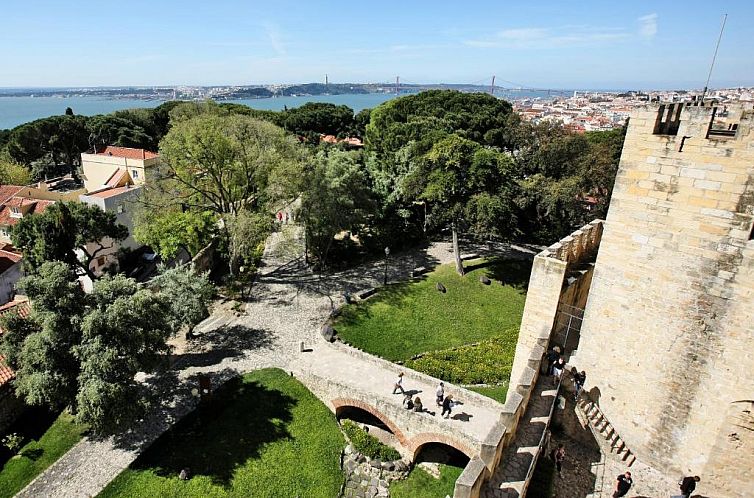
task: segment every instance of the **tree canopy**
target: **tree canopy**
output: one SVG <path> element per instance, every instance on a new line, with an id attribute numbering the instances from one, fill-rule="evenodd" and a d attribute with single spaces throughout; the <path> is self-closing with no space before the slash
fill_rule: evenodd
<path id="1" fill-rule="evenodd" d="M 41 213 L 22 217 L 12 229 L 11 236 L 14 245 L 24 253 L 25 268 L 30 272 L 36 271 L 47 261 L 62 261 L 77 269 L 78 273 L 87 275 L 94 280 L 97 277 L 90 268 L 91 262 L 107 250 L 112 248 L 114 243 L 125 239 L 128 235 L 128 228 L 116 222 L 116 217 L 114 213 L 104 211 L 95 206 L 76 202 L 58 202 L 49 206 Z"/>
<path id="2" fill-rule="evenodd" d="M 182 326 L 192 324 L 206 316 L 211 287 L 204 276 L 197 275 L 189 269 L 171 270 L 158 277 L 159 287 L 153 290 L 137 286 L 135 281 L 121 275 L 105 277 L 95 283 L 93 292 L 88 295 L 83 292 L 72 269 L 62 261 L 42 263 L 36 274 L 24 278 L 19 283 L 31 300 L 32 310 L 28 319 L 12 315 L 3 319 L 3 334 L 0 349 L 10 367 L 17 371 L 14 386 L 17 395 L 28 404 L 49 406 L 59 410 L 68 406 L 80 422 L 88 424 L 95 432 L 105 434 L 125 429 L 143 415 L 149 401 L 148 388 L 134 379 L 138 372 L 151 370 L 169 349 L 166 340 Z"/>

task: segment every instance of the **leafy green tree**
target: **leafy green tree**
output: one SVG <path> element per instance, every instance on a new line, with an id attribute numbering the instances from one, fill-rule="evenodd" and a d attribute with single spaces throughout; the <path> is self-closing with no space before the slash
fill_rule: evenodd
<path id="1" fill-rule="evenodd" d="M 33 304 L 31 316 L 27 319 L 14 316 L 4 319 L 1 349 L 9 366 L 16 371 L 15 389 L 18 396 L 30 405 L 46 405 L 60 410 L 70 403 L 77 391 L 77 378 L 81 369 L 72 348 L 81 342 L 80 324 L 87 298 L 69 267 L 60 261 L 42 264 L 36 275 L 25 277 L 16 284 L 25 291 Z"/>
<path id="2" fill-rule="evenodd" d="M 87 126 L 90 131 L 90 143 L 95 146 L 100 150 L 106 146 L 113 145 L 127 147 L 141 148 L 149 150 L 155 149 L 156 145 L 153 139 L 143 127 L 124 116 L 130 116 L 127 114 L 118 115 L 110 114 L 108 115 L 98 115 L 89 119 Z"/>
<path id="3" fill-rule="evenodd" d="M 211 297 L 211 287 L 204 277 L 185 269 L 163 272 L 152 289 L 141 287 L 133 280 L 120 275 L 113 277 L 108 276 L 96 282 L 92 294 L 84 294 L 72 269 L 65 262 L 45 262 L 35 274 L 19 281 L 31 299 L 32 311 L 27 319 L 14 316 L 4 318 L 0 350 L 17 375 L 14 385 L 17 395 L 29 404 L 50 406 L 59 409 L 69 406 L 79 422 L 88 424 L 94 431 L 104 434 L 120 431 L 131 426 L 135 420 L 143 415 L 150 399 L 149 389 L 135 380 L 137 372 L 150 372 L 169 349 L 166 340 L 183 325 L 191 325 L 206 316 L 208 303 Z"/>
<path id="4" fill-rule="evenodd" d="M 314 103 L 310 102 L 296 108 L 291 109 L 284 113 L 285 117 L 284 125 L 285 129 L 299 135 L 304 135 L 309 133 L 318 134 L 327 134 L 341 136 L 348 134 L 354 126 L 354 115 L 352 109 L 344 105 L 337 105 L 329 103 Z"/>
<path id="5" fill-rule="evenodd" d="M 504 237 L 511 237 L 515 224 L 515 207 L 513 201 L 515 178 L 512 174 L 512 161 L 503 153 L 484 148 L 475 142 L 453 134 L 436 143 L 415 165 L 403 182 L 403 190 L 408 198 L 427 203 L 430 223 L 436 228 L 451 227 L 457 272 L 463 276 L 464 271 L 459 251 L 458 232 L 462 229 L 471 230 L 480 234 L 492 234 Z"/>
<path id="6" fill-rule="evenodd" d="M 356 230 L 367 218 L 374 208 L 364 168 L 356 159 L 356 154 L 334 149 L 319 151 L 305 173 L 301 197 L 302 203 L 302 218 L 305 225 L 307 247 L 319 261 L 320 266 L 325 266 L 335 235 L 345 230 Z"/>
<path id="7" fill-rule="evenodd" d="M 95 206 L 74 202 L 58 202 L 47 207 L 43 213 L 22 217 L 12 230 L 11 237 L 14 245 L 24 253 L 25 268 L 30 272 L 37 271 L 46 261 L 62 261 L 76 268 L 79 273 L 87 275 L 94 281 L 97 277 L 90 268 L 91 263 L 104 251 L 113 247 L 114 243 L 124 240 L 128 235 L 128 229 L 123 225 L 117 223 L 115 214 L 103 211 Z"/>
<path id="8" fill-rule="evenodd" d="M 222 116 L 203 114 L 175 123 L 161 143 L 160 149 L 164 170 L 163 178 L 155 186 L 170 194 L 172 202 L 182 204 L 194 210 L 209 210 L 215 213 L 222 219 L 228 214 L 236 214 L 244 208 L 256 209 L 277 196 L 290 196 L 292 187 L 300 182 L 300 169 L 305 153 L 294 139 L 279 128 L 269 123 L 241 115 Z"/>
<path id="9" fill-rule="evenodd" d="M 366 144 L 369 151 L 375 152 L 380 160 L 390 160 L 392 155 L 410 142 L 420 140 L 424 134 L 432 130 L 441 130 L 447 133 L 455 133 L 462 137 L 486 145 L 506 148 L 506 144 L 501 142 L 512 110 L 510 103 L 487 94 L 477 93 L 465 93 L 448 90 L 433 90 L 392 100 L 382 104 L 371 111 L 369 123 L 366 128 Z M 498 129 L 500 133 L 489 133 Z"/>
<path id="10" fill-rule="evenodd" d="M 264 243 L 272 228 L 270 217 L 265 213 L 259 213 L 243 210 L 238 213 L 227 218 L 228 238 L 230 269 L 232 275 L 236 275 L 241 265 L 254 265 L 264 248 Z"/>
<path id="11" fill-rule="evenodd" d="M 92 306 L 81 322 L 81 343 L 73 348 L 82 372 L 78 377 L 78 388 L 75 400 L 77 421 L 88 424 L 96 433 L 111 433 L 125 429 L 144 413 L 148 404 L 148 391 L 134 379 L 139 371 L 148 371 L 155 366 L 159 357 L 170 351 L 166 341 L 175 330 L 171 322 L 172 315 L 170 300 L 185 296 L 170 296 L 154 293 L 146 289 L 139 289 L 135 281 L 119 275 L 114 277 L 106 277 L 96 283 L 91 298 Z"/>
<path id="12" fill-rule="evenodd" d="M 0 184 L 13 185 L 28 185 L 31 181 L 31 175 L 29 170 L 24 166 L 14 162 L 0 159 Z"/>
<path id="13" fill-rule="evenodd" d="M 163 266 L 159 267 L 159 275 L 150 281 L 150 288 L 155 292 L 167 296 L 180 296 L 180 299 L 170 299 L 171 317 L 173 329 L 178 330 L 182 325 L 187 325 L 191 328 L 209 316 L 209 304 L 214 294 L 214 289 L 206 274 L 199 274 L 192 269 L 190 265 L 183 265 L 169 269 Z"/>
<path id="14" fill-rule="evenodd" d="M 137 212 L 134 222 L 134 239 L 141 243 L 149 246 L 159 254 L 165 260 L 174 258 L 183 246 L 192 256 L 196 254 L 209 243 L 217 230 L 215 216 L 212 212 L 207 211 L 199 212 L 194 211 L 162 210 L 156 210 L 149 206 L 145 206 Z"/>
<path id="15" fill-rule="evenodd" d="M 74 172 L 76 166 L 80 165 L 80 154 L 89 148 L 89 132 L 86 125 L 88 118 L 83 116 L 63 115 L 36 120 L 17 127 L 11 130 L 6 146 L 7 151 L 13 161 L 32 166 L 32 170 L 34 178 L 40 178 L 56 176 L 62 174 Z"/>

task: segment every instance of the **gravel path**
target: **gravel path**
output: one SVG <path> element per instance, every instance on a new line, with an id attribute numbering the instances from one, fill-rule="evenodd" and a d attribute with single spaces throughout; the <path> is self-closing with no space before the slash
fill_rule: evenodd
<path id="1" fill-rule="evenodd" d="M 211 374 L 215 386 L 238 374 L 266 367 L 276 367 L 297 372 L 296 359 L 300 357 L 300 342 L 311 344 L 320 341 L 319 328 L 334 307 L 341 304 L 343 292 L 355 292 L 381 285 L 385 269 L 384 261 L 374 261 L 349 270 L 322 276 L 313 274 L 302 262 L 300 230 L 292 225 L 270 238 L 259 277 L 252 290 L 252 300 L 240 316 L 230 310 L 217 311 L 195 329 L 200 335 L 177 357 L 172 370 L 145 379 L 161 397 L 162 404 L 128 433 L 118 437 L 99 440 L 85 438 L 17 495 L 21 497 L 90 497 L 96 495 L 162 433 L 194 407 L 197 401 L 190 394 L 199 374 Z M 388 261 L 388 277 L 390 281 L 405 280 L 416 266 L 430 267 L 453 260 L 450 243 L 439 242 L 427 247 L 392 256 Z M 498 254 L 511 249 L 483 246 L 473 248 L 478 253 L 492 251 Z M 480 422 L 488 417 L 479 417 Z"/>

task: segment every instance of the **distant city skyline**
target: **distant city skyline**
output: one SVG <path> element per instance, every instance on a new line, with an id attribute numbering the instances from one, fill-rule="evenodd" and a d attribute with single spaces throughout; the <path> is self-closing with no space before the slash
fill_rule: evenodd
<path id="1" fill-rule="evenodd" d="M 426 2 L 363 4 L 343 2 L 298 2 L 287 0 L 270 3 L 230 1 L 209 3 L 194 0 L 151 2 L 136 0 L 123 4 L 82 0 L 73 4 L 42 0 L 5 0 L 3 7 L 3 27 L 0 40 L 7 49 L 0 54 L 0 87 L 201 86 L 323 82 L 327 73 L 331 82 L 372 83 L 393 81 L 398 74 L 405 83 L 432 83 L 487 84 L 494 73 L 500 86 L 571 89 L 644 89 L 701 88 L 705 83 L 723 12 L 729 15 L 710 87 L 754 86 L 754 43 L 749 28 L 754 22 L 754 5 L 739 0 L 720 4 L 696 1 L 683 2 L 682 7 L 646 1 L 606 5 L 592 0 L 564 6 L 562 2 L 528 2 L 507 6 L 500 2 Z"/>

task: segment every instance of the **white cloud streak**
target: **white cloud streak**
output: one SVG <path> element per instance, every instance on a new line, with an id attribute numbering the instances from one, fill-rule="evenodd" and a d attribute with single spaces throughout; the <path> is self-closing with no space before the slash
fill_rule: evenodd
<path id="1" fill-rule="evenodd" d="M 629 39 L 631 34 L 622 28 L 608 28 L 584 26 L 563 26 L 553 28 L 535 27 L 513 28 L 500 31 L 491 36 L 474 39 L 464 40 L 463 44 L 468 46 L 482 48 L 545 49 L 550 49 L 570 46 L 589 45 L 611 41 L 619 41 Z"/>
<path id="2" fill-rule="evenodd" d="M 657 22 L 658 16 L 655 12 L 647 15 L 638 18 L 639 28 L 639 36 L 643 39 L 647 41 L 652 40 L 656 35 L 658 30 L 658 26 Z"/>
<path id="3" fill-rule="evenodd" d="M 283 57 L 287 55 L 287 51 L 284 43 L 283 38 L 277 25 L 269 22 L 263 24 L 263 28 L 271 46 L 277 56 Z"/>

